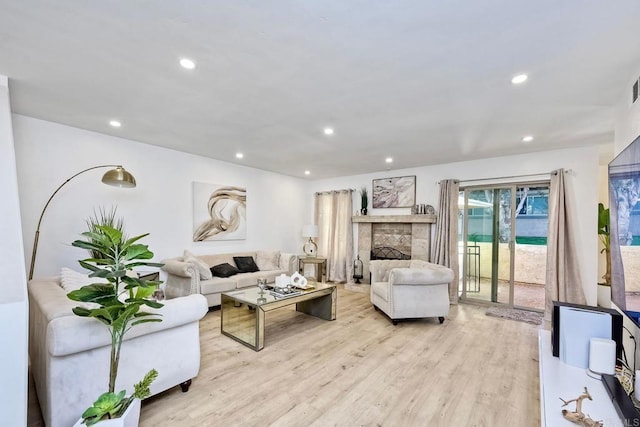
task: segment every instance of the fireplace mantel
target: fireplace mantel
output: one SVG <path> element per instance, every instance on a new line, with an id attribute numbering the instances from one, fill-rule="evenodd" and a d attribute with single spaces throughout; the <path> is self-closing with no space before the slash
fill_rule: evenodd
<path id="1" fill-rule="evenodd" d="M 355 223 L 427 223 L 431 224 L 436 222 L 436 215 L 431 215 L 422 214 L 418 215 L 370 215 L 352 216 L 352 222 Z"/>

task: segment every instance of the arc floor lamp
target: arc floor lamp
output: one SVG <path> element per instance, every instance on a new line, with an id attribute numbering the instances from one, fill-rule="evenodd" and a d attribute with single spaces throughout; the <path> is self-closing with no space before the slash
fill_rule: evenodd
<path id="1" fill-rule="evenodd" d="M 70 181 L 76 177 L 84 173 L 95 169 L 104 168 L 115 168 L 106 172 L 102 178 L 102 182 L 108 185 L 124 188 L 132 188 L 136 186 L 136 181 L 133 175 L 127 171 L 120 165 L 100 165 L 85 169 L 75 174 L 63 182 L 52 194 L 47 201 L 40 215 L 38 222 L 34 240 L 30 267 L 29 276 L 29 280 L 31 280 L 33 276 L 36 257 L 40 230 L 41 223 L 46 210 L 55 195 Z"/>

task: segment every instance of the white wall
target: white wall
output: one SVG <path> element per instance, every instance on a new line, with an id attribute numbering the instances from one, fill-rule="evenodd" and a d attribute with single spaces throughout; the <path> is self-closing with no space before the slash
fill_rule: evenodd
<path id="1" fill-rule="evenodd" d="M 2 341 L 0 348 L 0 412 L 2 416 L 2 425 L 13 426 L 25 426 L 27 421 L 27 385 L 28 349 L 28 304 L 26 292 L 26 274 L 23 262 L 22 251 L 23 244 L 22 240 L 15 158 L 7 77 L 0 75 L 0 197 L 2 201 L 0 205 L 0 234 L 2 241 L 0 248 L 0 272 L 2 270 L 0 300 L 0 334 Z"/>
<path id="2" fill-rule="evenodd" d="M 616 107 L 614 123 L 615 135 L 615 156 L 619 153 L 636 138 L 640 135 L 640 99 L 632 104 L 632 88 L 633 84 L 640 76 L 640 65 L 634 74 L 629 77 L 628 83 L 625 87 L 623 93 L 620 94 L 620 100 Z"/>
<path id="3" fill-rule="evenodd" d="M 85 251 L 69 246 L 86 228 L 84 220 L 92 215 L 94 207 L 118 205 L 118 214 L 125 218 L 125 227 L 130 235 L 149 232 L 150 236 L 143 240 L 155 254 L 155 260 L 182 255 L 185 247 L 196 253 L 220 253 L 234 251 L 273 249 L 298 253 L 303 243 L 301 229 L 310 208 L 305 204 L 309 183 L 304 180 L 145 144 L 14 114 L 13 119 L 25 248 L 24 261 L 28 265 L 38 217 L 48 197 L 67 178 L 83 169 L 99 164 L 121 164 L 136 177 L 137 188 L 123 189 L 104 185 L 99 181 L 108 168 L 90 171 L 73 179 L 57 194 L 48 208 L 42 223 L 34 276 L 57 275 L 61 267 L 66 266 L 81 270 L 76 261 L 86 255 Z M 192 242 L 192 185 L 194 181 L 216 184 L 247 186 L 247 239 L 234 241 Z"/>
<path id="4" fill-rule="evenodd" d="M 311 185 L 312 191 L 318 191 L 347 188 L 359 189 L 365 186 L 371 191 L 372 179 L 397 176 L 416 175 L 416 202 L 430 204 L 437 208 L 439 189 L 437 182 L 443 179 L 454 178 L 462 181 L 481 178 L 486 179 L 505 176 L 548 173 L 558 168 L 571 169 L 568 179 L 573 188 L 574 200 L 577 209 L 574 219 L 577 226 L 577 244 L 583 284 L 588 304 L 595 305 L 597 294 L 597 235 L 595 231 L 597 227 L 598 179 L 598 165 L 599 147 L 594 147 L 551 151 L 429 166 L 370 174 L 315 181 Z M 369 209 L 371 215 L 394 214 L 406 214 L 411 211 L 407 209 Z M 354 195 L 354 210 L 361 206 L 357 191 Z M 354 247 L 357 247 L 357 235 L 355 238 Z"/>

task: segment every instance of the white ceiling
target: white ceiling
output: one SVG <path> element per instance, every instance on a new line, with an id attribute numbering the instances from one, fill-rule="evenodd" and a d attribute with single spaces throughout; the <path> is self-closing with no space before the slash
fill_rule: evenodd
<path id="1" fill-rule="evenodd" d="M 0 73 L 9 76 L 13 109 L 16 113 L 249 166 L 303 177 L 307 168 L 312 179 L 388 170 L 384 158 L 394 157 L 393 169 L 518 153 L 613 142 L 613 108 L 630 92 L 629 79 L 640 67 L 640 1 L 634 0 L 501 0 L 394 0 L 235 0 L 155 0 L 70 1 L 0 0 Z M 190 72 L 177 66 L 181 57 L 193 58 L 198 67 Z M 510 78 L 521 71 L 530 75 L 523 86 L 512 86 Z M 123 122 L 121 129 L 111 128 L 107 122 L 115 117 Z M 335 127 L 335 135 L 328 137 L 322 133 L 323 126 Z M 530 145 L 520 141 L 527 133 L 537 137 Z M 235 159 L 236 151 L 244 152 L 244 160 Z"/>

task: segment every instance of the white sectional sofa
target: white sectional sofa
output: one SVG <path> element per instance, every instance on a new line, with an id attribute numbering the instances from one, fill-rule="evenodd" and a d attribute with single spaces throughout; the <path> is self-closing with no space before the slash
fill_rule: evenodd
<path id="1" fill-rule="evenodd" d="M 72 313 L 72 308 L 79 304 L 68 299 L 58 277 L 32 279 L 28 284 L 29 302 L 29 354 L 36 391 L 46 427 L 70 427 L 100 394 L 108 390 L 110 350 L 111 339 L 106 327 L 95 319 L 78 317 Z M 206 314 L 208 309 L 205 298 L 200 295 L 192 295 L 187 297 L 162 302 L 166 305 L 157 311 L 162 314 L 162 322 L 138 325 L 127 334 L 122 345 L 116 391 L 124 389 L 130 392 L 135 384 L 153 367 L 159 372 L 158 377 L 151 386 L 152 396 L 180 384 L 185 392 L 193 377 L 197 376 L 200 366 L 199 320 Z"/>
<path id="2" fill-rule="evenodd" d="M 290 275 L 297 271 L 298 260 L 297 255 L 289 253 L 282 253 L 278 251 L 262 251 L 205 255 L 193 255 L 185 251 L 185 255 L 181 257 L 171 258 L 163 260 L 164 265 L 163 270 L 167 273 L 165 288 L 165 294 L 168 299 L 193 294 L 201 294 L 206 297 L 209 307 L 219 306 L 221 302 L 221 293 L 244 287 L 256 286 L 258 278 L 265 277 L 268 283 L 275 283 L 275 277 L 281 274 Z M 234 257 L 252 257 L 260 271 L 239 273 L 229 277 L 212 277 L 208 269 L 212 267 L 226 263 L 235 266 Z"/>

